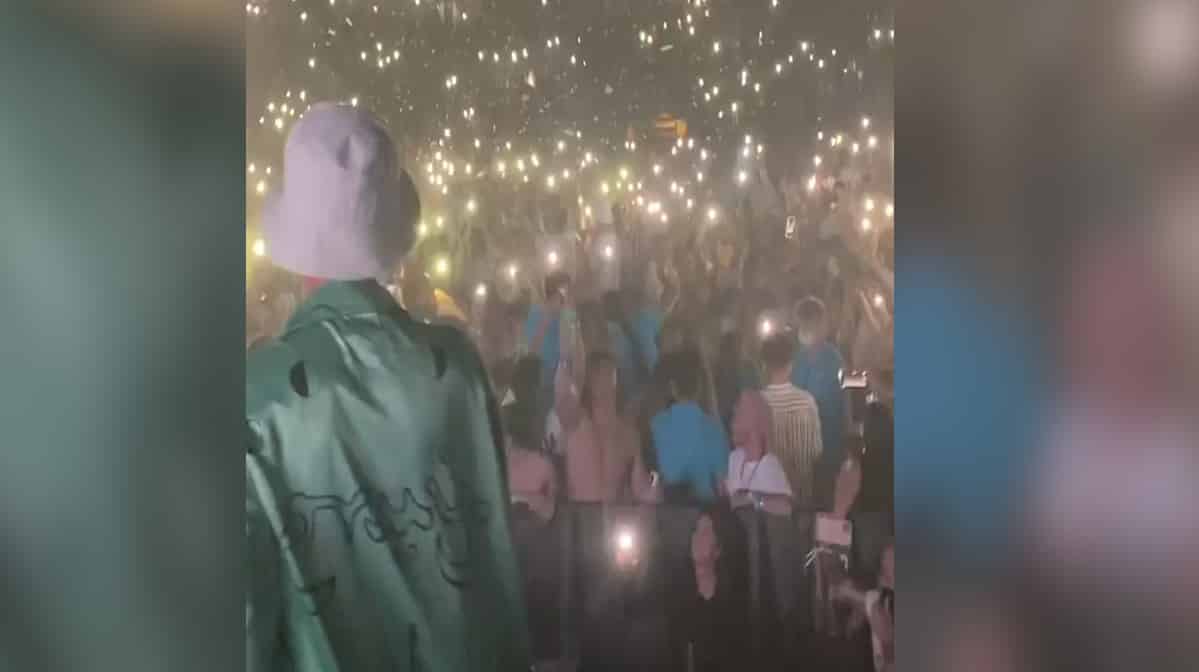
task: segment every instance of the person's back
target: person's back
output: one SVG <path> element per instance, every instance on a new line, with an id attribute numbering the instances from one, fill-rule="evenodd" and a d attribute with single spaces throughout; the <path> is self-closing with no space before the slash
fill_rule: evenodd
<path id="1" fill-rule="evenodd" d="M 576 502 L 615 502 L 647 499 L 652 496 L 649 477 L 640 455 L 639 438 L 633 424 L 623 417 L 617 406 L 617 363 L 611 354 L 599 350 L 588 355 L 578 422 L 567 438 L 565 454 L 567 489 L 570 500 Z"/>
<path id="2" fill-rule="evenodd" d="M 823 303 L 816 299 L 808 298 L 800 302 L 796 309 L 800 345 L 796 350 L 790 379 L 793 385 L 811 394 L 816 401 L 821 423 L 821 442 L 825 452 L 821 464 L 822 477 L 831 478 L 844 460 L 843 442 L 845 427 L 845 405 L 841 379 L 844 361 L 836 346 L 827 341 L 827 316 Z"/>
<path id="3" fill-rule="evenodd" d="M 697 355 L 690 350 L 670 355 L 668 379 L 675 402 L 655 416 L 651 422 L 652 439 L 663 484 L 670 490 L 685 489 L 693 499 L 710 500 L 717 495 L 716 486 L 725 480 L 729 451 L 728 441 L 719 421 L 705 413 L 695 400 L 701 385 L 699 378 L 701 373 Z"/>
<path id="4" fill-rule="evenodd" d="M 763 344 L 762 357 L 767 376 L 767 383 L 761 394 L 770 408 L 772 429 L 770 445 L 782 464 L 793 490 L 796 502 L 801 506 L 814 504 L 819 475 L 817 467 L 823 452 L 821 421 L 816 402 L 812 395 L 789 382 L 793 348 L 789 338 L 781 334 Z"/>
<path id="5" fill-rule="evenodd" d="M 272 196 L 262 218 L 268 253 L 275 264 L 304 277 L 308 295 L 279 339 L 249 354 L 246 365 L 246 528 L 250 575 L 246 598 L 247 670 L 362 671 L 401 669 L 458 672 L 482 669 L 528 670 L 529 658 L 521 585 L 508 524 L 508 497 L 496 406 L 479 356 L 459 331 L 414 320 L 374 278 L 383 277 L 411 245 L 419 206 L 412 181 L 396 171 L 394 149 L 380 124 L 361 110 L 320 103 L 296 124 L 286 148 L 283 192 Z"/>
<path id="6" fill-rule="evenodd" d="M 393 669 L 416 664 L 428 670 L 526 669 L 522 602 L 506 517 L 505 466 L 488 417 L 489 395 L 478 358 L 460 332 L 415 322 L 367 283 L 327 285 L 299 310 L 282 341 L 252 354 L 247 364 L 250 447 L 247 462 L 250 507 L 248 523 L 275 539 L 259 560 L 281 574 L 278 586 L 257 586 L 268 596 L 255 604 L 263 625 L 261 647 L 287 640 L 289 651 L 260 651 L 271 657 L 290 656 L 293 669 Z"/>

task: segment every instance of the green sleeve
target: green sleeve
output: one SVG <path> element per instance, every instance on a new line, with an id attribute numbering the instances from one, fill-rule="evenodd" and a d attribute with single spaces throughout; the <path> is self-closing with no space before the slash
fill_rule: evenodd
<path id="1" fill-rule="evenodd" d="M 278 548 L 268 519 L 259 498 L 259 494 L 247 469 L 246 476 L 246 529 L 247 573 L 253 579 L 247 583 L 245 599 L 246 672 L 267 672 L 276 669 L 275 658 L 278 649 L 282 604 L 280 562 Z"/>

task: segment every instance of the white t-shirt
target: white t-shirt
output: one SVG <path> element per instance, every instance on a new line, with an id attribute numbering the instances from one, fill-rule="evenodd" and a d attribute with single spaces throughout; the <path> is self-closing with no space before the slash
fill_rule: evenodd
<path id="1" fill-rule="evenodd" d="M 730 453 L 728 469 L 727 486 L 730 495 L 742 490 L 768 495 L 779 495 L 792 496 L 792 491 L 781 465 L 776 456 L 766 453 L 761 460 L 751 462 L 746 460 L 746 452 L 741 448 L 737 448 Z"/>

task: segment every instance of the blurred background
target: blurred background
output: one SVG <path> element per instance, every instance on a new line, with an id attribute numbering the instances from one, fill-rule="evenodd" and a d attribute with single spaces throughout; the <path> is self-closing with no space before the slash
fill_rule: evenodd
<path id="1" fill-rule="evenodd" d="M 898 627 L 903 670 L 1191 669 L 1199 620 L 1195 367 L 1199 361 L 1197 106 L 1199 5 L 1187 0 L 1006 2 L 928 0 L 902 3 L 897 12 L 896 190 L 902 206 L 896 241 L 899 385 L 897 485 L 898 550 L 905 601 Z M 7 3 L 0 33 L 5 102 L 0 108 L 0 307 L 4 314 L 0 381 L 0 525 L 5 628 L 0 628 L 0 669 L 238 670 L 242 653 L 240 429 L 245 265 L 243 7 L 201 1 L 110 2 Z"/>
<path id="2" fill-rule="evenodd" d="M 1195 371 L 1199 296 L 1193 260 L 1199 249 L 1196 203 L 1196 84 L 1199 79 L 1199 4 L 1184 1 L 1148 0 L 1141 2 L 908 2 L 897 11 L 897 230 L 898 396 L 908 400 L 897 409 L 897 552 L 908 600 L 896 627 L 905 669 L 1191 669 L 1196 651 L 1197 556 Z"/>
<path id="3" fill-rule="evenodd" d="M 242 11 L 228 3 L 119 1 L 4 3 L 0 25 L 0 70 L 4 91 L 0 114 L 0 374 L 0 585 L 0 670 L 235 670 L 243 666 L 242 437 L 244 244 Z"/>

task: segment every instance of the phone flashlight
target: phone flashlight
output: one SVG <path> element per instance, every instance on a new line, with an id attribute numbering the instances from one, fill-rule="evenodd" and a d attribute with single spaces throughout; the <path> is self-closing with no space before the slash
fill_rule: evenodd
<path id="1" fill-rule="evenodd" d="M 629 526 L 621 526 L 616 529 L 613 536 L 614 557 L 617 567 L 621 569 L 629 569 L 638 565 L 638 558 L 637 537 L 634 529 Z"/>

